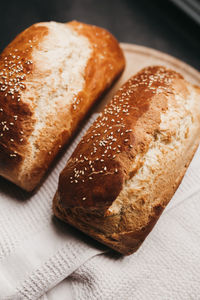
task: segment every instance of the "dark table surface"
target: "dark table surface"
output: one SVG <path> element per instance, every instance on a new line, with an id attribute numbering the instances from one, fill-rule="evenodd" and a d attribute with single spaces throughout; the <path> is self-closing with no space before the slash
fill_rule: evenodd
<path id="1" fill-rule="evenodd" d="M 150 47 L 157 49 L 172 55 L 186 62 L 200 71 L 200 27 L 191 19 L 180 10 L 169 0 L 87 0 L 28 0 L 24 1 L 16 0 L 1 1 L 0 10 L 0 51 L 21 31 L 32 24 L 38 22 L 51 20 L 65 22 L 75 19 L 84 22 L 104 27 L 113 33 L 120 42 L 133 43 Z"/>

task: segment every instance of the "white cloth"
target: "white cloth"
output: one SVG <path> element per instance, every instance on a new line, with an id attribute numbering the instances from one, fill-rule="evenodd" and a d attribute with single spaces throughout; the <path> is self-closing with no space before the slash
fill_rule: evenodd
<path id="1" fill-rule="evenodd" d="M 57 162 L 38 191 L 34 195 L 30 196 L 5 180 L 0 179 L 0 300 L 38 299 L 42 300 L 97 299 L 116 299 L 200 299 L 200 147 L 192 162 L 180 187 L 154 228 L 138 251 L 130 256 L 124 257 L 113 252 L 76 230 L 52 217 L 52 199 L 56 189 L 59 173 L 65 164 L 86 129 L 96 116 L 95 114 L 64 155 Z"/>

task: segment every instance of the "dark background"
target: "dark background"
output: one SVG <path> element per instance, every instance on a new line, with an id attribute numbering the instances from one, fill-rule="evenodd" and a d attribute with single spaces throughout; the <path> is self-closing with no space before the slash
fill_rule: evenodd
<path id="1" fill-rule="evenodd" d="M 119 41 L 143 45 L 157 49 L 172 55 L 186 62 L 200 70 L 200 27 L 169 0 L 86 0 L 29 0 L 23 1 L 17 0 L 3 0 L 0 5 L 0 51 L 21 31 L 32 24 L 37 22 L 53 20 L 62 22 L 66 22 L 74 19 L 104 27 L 113 33 Z"/>

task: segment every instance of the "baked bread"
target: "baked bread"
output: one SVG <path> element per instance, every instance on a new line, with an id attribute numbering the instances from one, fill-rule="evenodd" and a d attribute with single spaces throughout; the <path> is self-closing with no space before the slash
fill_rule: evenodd
<path id="1" fill-rule="evenodd" d="M 90 128 L 82 139 L 60 175 L 58 189 L 53 202 L 53 209 L 56 216 L 79 229 L 92 237 L 125 255 L 133 253 L 142 243 L 155 224 L 163 210 L 172 197 L 180 183 L 200 141 L 200 89 L 185 81 L 180 74 L 161 66 L 147 67 L 128 80 L 118 91 L 111 101 Z"/>
<path id="2" fill-rule="evenodd" d="M 69 139 L 75 130 L 78 124 L 94 102 L 111 84 L 124 68 L 125 62 L 123 54 L 117 41 L 110 33 L 103 29 L 74 21 L 66 24 L 51 22 L 35 24 L 17 36 L 5 49 L 0 57 L 0 174 L 26 190 L 30 191 L 34 189 L 41 179 L 50 164 L 58 152 Z"/>

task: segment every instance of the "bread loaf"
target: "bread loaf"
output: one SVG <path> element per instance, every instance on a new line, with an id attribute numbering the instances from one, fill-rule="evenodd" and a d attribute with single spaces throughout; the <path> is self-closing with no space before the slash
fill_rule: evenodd
<path id="1" fill-rule="evenodd" d="M 26 190 L 30 191 L 38 184 L 49 165 L 58 152 L 69 139 L 75 130 L 78 124 L 94 102 L 123 70 L 125 63 L 123 54 L 116 39 L 106 30 L 74 21 L 66 24 L 51 22 L 35 24 L 17 36 L 3 52 L 0 57 L 0 174 Z"/>
<path id="2" fill-rule="evenodd" d="M 147 67 L 128 80 L 118 91 L 111 101 L 90 128 L 77 147 L 60 175 L 58 189 L 53 202 L 53 209 L 56 216 L 79 229 L 94 238 L 121 253 L 127 255 L 133 253 L 142 243 L 155 224 L 163 210 L 172 197 L 180 183 L 200 141 L 200 89 L 185 81 L 180 74 L 161 66 Z"/>

